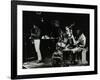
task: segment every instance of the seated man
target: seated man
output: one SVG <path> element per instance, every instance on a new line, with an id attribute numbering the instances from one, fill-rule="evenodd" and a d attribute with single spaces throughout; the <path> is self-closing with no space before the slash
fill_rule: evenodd
<path id="1" fill-rule="evenodd" d="M 72 64 L 74 60 L 73 59 L 73 49 L 77 46 L 73 44 L 75 43 L 75 41 L 72 30 L 70 27 L 66 26 L 65 29 L 64 38 L 63 42 L 67 44 L 66 45 L 63 50 L 64 51 L 68 52 L 67 53 L 66 56 L 68 60 L 68 64 L 70 62 Z"/>
<path id="2" fill-rule="evenodd" d="M 63 52 L 66 52 L 67 50 L 66 58 L 67 56 L 67 61 L 72 62 L 72 49 L 76 46 L 74 45 L 75 41 L 74 37 L 72 33 L 72 29 L 67 26 L 65 28 L 65 32 L 63 32 L 62 37 L 61 35 L 59 42 L 58 40 L 57 46 L 61 49 L 62 49 Z M 65 58 L 65 57 L 64 56 L 64 58 Z"/>
<path id="3" fill-rule="evenodd" d="M 81 52 L 82 53 L 81 56 L 78 56 L 77 54 L 77 58 L 79 58 L 80 57 L 82 65 L 83 64 L 87 64 L 88 63 L 86 59 L 86 55 L 87 49 L 85 48 L 86 44 L 86 38 L 84 34 L 85 33 L 83 33 L 78 29 L 76 30 L 75 41 L 76 39 L 75 45 L 77 46 L 75 50 L 74 49 L 74 53 L 77 52 Z"/>

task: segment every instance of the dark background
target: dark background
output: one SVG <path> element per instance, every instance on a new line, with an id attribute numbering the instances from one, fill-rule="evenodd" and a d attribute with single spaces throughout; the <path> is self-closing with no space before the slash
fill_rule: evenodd
<path id="1" fill-rule="evenodd" d="M 42 33 L 41 36 L 45 34 L 49 34 L 50 32 L 54 32 L 52 31 L 56 28 L 52 26 L 52 21 L 54 20 L 58 20 L 60 21 L 60 25 L 62 26 L 59 26 L 63 29 L 65 26 L 66 25 L 70 26 L 71 24 L 75 23 L 75 26 L 72 27 L 73 31 L 73 33 L 76 28 L 77 28 L 81 30 L 85 35 L 87 40 L 87 42 L 86 46 L 90 47 L 89 46 L 89 14 L 84 14 L 68 13 L 58 13 L 54 12 L 56 13 L 50 12 L 42 12 L 39 14 L 38 12 L 30 11 L 23 11 L 23 60 L 24 62 L 27 61 L 28 58 L 35 57 L 36 59 L 36 53 L 34 47 L 29 39 L 31 33 L 30 32 L 34 24 L 37 25 L 39 25 L 37 26 L 41 29 Z M 56 39 L 55 41 L 45 40 L 47 41 L 42 41 L 41 44 L 41 50 L 43 58 L 48 56 L 51 55 L 52 55 L 53 50 L 54 52 L 55 46 L 54 46 L 56 43 Z M 52 47 L 48 53 L 48 49 L 45 48 L 49 45 L 49 47 Z M 42 23 L 41 20 L 43 17 L 44 21 Z M 88 55 L 88 60 L 89 58 L 89 53 Z"/>

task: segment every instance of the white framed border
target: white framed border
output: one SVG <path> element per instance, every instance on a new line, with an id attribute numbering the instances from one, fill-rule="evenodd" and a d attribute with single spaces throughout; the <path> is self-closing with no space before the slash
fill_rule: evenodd
<path id="1" fill-rule="evenodd" d="M 41 74 L 56 73 L 62 73 L 67 72 L 65 73 L 69 72 L 67 73 L 72 72 L 77 72 L 90 71 L 94 71 L 94 55 L 95 57 L 94 52 L 94 45 L 95 47 L 94 42 L 94 17 L 95 19 L 94 14 L 94 9 L 85 9 L 81 8 L 83 9 L 79 8 L 69 8 L 65 7 L 67 8 L 57 7 L 52 7 L 42 6 L 38 6 L 22 5 L 17 5 L 17 75 L 27 75 L 34 74 L 32 75 L 37 74 Z M 25 11 L 39 11 L 52 12 L 56 12 L 61 13 L 59 12 L 64 13 L 78 13 L 82 14 L 80 13 L 89 14 L 90 16 L 90 24 L 89 22 L 90 26 L 90 65 L 88 66 L 81 66 L 67 67 L 51 68 L 40 68 L 26 69 L 22 69 L 22 56 L 23 58 L 22 53 L 22 46 L 23 48 L 22 43 L 22 29 L 23 25 L 21 24 L 23 23 L 22 16 L 22 12 Z"/>

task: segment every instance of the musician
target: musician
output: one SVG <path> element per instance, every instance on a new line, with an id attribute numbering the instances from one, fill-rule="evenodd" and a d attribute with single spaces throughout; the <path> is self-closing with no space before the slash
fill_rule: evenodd
<path id="1" fill-rule="evenodd" d="M 52 30 L 51 36 L 57 39 L 60 37 L 58 36 L 61 36 L 62 31 L 61 26 L 61 22 L 58 20 L 54 20 L 51 22 L 51 26 Z"/>
<path id="2" fill-rule="evenodd" d="M 66 40 L 66 45 L 64 49 L 63 50 L 67 52 L 66 57 L 72 65 L 74 63 L 74 59 L 73 50 L 76 46 L 75 43 L 75 39 L 73 34 L 73 30 L 72 30 L 71 26 L 66 26 L 65 29 L 65 35 L 64 33 L 65 37 L 64 35 L 65 40 L 64 41 Z"/>
<path id="3" fill-rule="evenodd" d="M 37 63 L 41 62 L 42 60 L 42 58 L 40 48 L 40 35 L 41 31 L 40 31 L 39 27 L 38 27 L 35 25 L 33 25 L 33 28 L 31 30 L 31 39 L 33 44 L 34 44 L 37 55 L 38 61 L 37 59 Z"/>
<path id="4" fill-rule="evenodd" d="M 60 34 L 59 41 L 57 43 L 56 47 L 58 48 L 56 49 L 62 50 L 64 53 L 67 52 L 67 54 L 64 54 L 63 58 L 64 60 L 65 61 L 66 61 L 66 59 L 70 62 L 72 61 L 71 54 L 72 56 L 72 51 L 70 50 L 74 47 L 73 46 L 75 40 L 73 40 L 73 38 L 72 29 L 68 27 L 70 26 L 66 26 L 65 29 L 61 35 Z M 63 63 L 65 63 L 66 66 L 66 62 Z"/>
<path id="5" fill-rule="evenodd" d="M 86 46 L 86 35 L 85 37 L 84 33 L 80 32 L 82 31 L 78 29 L 77 28 L 76 33 L 74 36 L 75 36 L 75 40 L 76 42 L 75 43 L 76 47 L 74 51 L 75 54 L 76 52 L 76 61 L 79 61 L 80 65 L 82 63 L 83 64 L 87 64 L 86 55 L 87 49 L 85 48 Z M 82 53 L 82 54 L 81 55 L 81 53 Z"/>

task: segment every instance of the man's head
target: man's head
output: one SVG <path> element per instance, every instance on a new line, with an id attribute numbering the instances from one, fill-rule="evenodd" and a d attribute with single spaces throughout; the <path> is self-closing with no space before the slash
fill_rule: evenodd
<path id="1" fill-rule="evenodd" d="M 66 26 L 65 29 L 67 33 L 70 32 L 70 28 L 69 30 L 68 26 Z"/>
<path id="2" fill-rule="evenodd" d="M 69 38 L 72 34 L 72 29 L 67 26 L 66 25 L 65 30 L 68 37 L 69 35 Z"/>
<path id="3" fill-rule="evenodd" d="M 35 25 L 33 25 L 33 27 L 34 29 L 39 28 Z"/>
<path id="4" fill-rule="evenodd" d="M 55 27 L 60 27 L 60 23 L 59 20 L 55 20 L 54 19 L 53 24 Z"/>
<path id="5" fill-rule="evenodd" d="M 81 30 L 79 29 L 76 30 L 76 35 L 80 35 L 81 34 Z"/>

